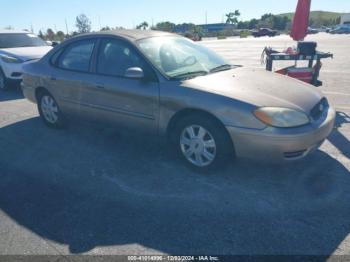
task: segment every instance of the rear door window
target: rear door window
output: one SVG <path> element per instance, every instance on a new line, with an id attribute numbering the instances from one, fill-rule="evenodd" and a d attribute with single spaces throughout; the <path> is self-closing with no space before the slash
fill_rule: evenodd
<path id="1" fill-rule="evenodd" d="M 63 53 L 60 57 L 58 63 L 58 67 L 68 70 L 83 72 L 89 72 L 91 60 L 95 44 L 95 40 L 83 40 L 78 42 L 74 43 L 67 47 Z"/>

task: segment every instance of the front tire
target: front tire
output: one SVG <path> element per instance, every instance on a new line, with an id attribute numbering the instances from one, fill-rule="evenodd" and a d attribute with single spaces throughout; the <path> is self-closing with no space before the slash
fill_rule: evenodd
<path id="1" fill-rule="evenodd" d="M 41 92 L 38 96 L 38 110 L 41 117 L 41 118 L 46 125 L 51 128 L 62 128 L 64 123 L 64 121 L 62 113 L 56 101 L 52 95 L 48 92 L 44 91 L 45 92 Z"/>
<path id="2" fill-rule="evenodd" d="M 216 171 L 224 168 L 233 156 L 233 147 L 231 139 L 222 125 L 212 117 L 199 115 L 193 115 L 181 119 L 176 126 L 173 139 L 174 144 L 177 148 L 178 155 L 184 160 L 186 164 L 197 171 L 203 172 L 212 171 Z"/>

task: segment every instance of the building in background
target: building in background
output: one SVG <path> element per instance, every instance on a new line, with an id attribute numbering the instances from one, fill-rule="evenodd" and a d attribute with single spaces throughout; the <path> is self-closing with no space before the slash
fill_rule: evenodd
<path id="1" fill-rule="evenodd" d="M 230 30 L 238 28 L 236 26 L 236 25 L 225 23 L 204 24 L 201 25 L 187 24 L 186 23 L 184 24 L 176 25 L 176 26 L 173 31 L 173 32 L 181 34 L 189 33 L 187 32 L 193 31 L 194 27 L 198 27 L 201 28 L 201 32 L 205 34 L 207 34 L 221 32 L 221 31 L 229 29 Z"/>
<path id="2" fill-rule="evenodd" d="M 341 25 L 347 24 L 350 25 L 350 13 L 346 13 L 348 14 L 343 14 L 341 17 Z"/>
<path id="3" fill-rule="evenodd" d="M 213 33 L 222 31 L 227 29 L 232 30 L 232 29 L 236 29 L 236 25 L 225 23 L 216 23 L 212 24 L 207 24 L 199 25 L 197 26 L 201 27 L 204 33 Z"/>

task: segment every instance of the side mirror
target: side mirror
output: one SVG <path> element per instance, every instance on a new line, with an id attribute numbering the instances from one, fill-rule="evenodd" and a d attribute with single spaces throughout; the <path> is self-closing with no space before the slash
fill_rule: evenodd
<path id="1" fill-rule="evenodd" d="M 144 73 L 142 69 L 138 67 L 130 67 L 132 68 L 128 68 L 125 73 L 125 77 L 127 78 L 134 79 L 140 79 L 144 78 Z"/>

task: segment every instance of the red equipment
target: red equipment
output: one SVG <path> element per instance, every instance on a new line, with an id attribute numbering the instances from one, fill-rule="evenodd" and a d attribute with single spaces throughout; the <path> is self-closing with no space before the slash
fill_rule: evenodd
<path id="1" fill-rule="evenodd" d="M 307 34 L 308 30 L 309 22 L 310 9 L 311 5 L 311 0 L 298 0 L 298 3 L 294 17 L 292 27 L 291 34 L 290 36 L 294 39 L 292 40 L 298 41 L 303 40 Z"/>

